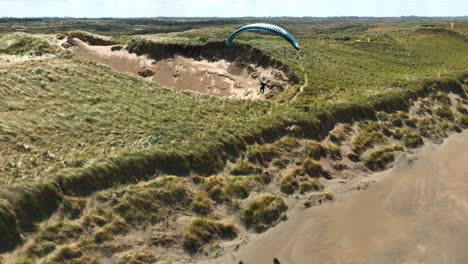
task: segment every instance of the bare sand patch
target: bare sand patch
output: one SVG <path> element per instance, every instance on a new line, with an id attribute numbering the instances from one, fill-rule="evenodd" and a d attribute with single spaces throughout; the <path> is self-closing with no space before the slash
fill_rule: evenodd
<path id="1" fill-rule="evenodd" d="M 281 72 L 275 69 L 259 67 L 253 64 L 240 66 L 235 63 L 227 61 L 223 59 L 215 61 L 209 61 L 205 59 L 197 59 L 185 57 L 181 55 L 176 55 L 170 58 L 159 60 L 155 60 L 146 56 L 140 56 L 130 53 L 125 49 L 116 49 L 112 50 L 112 46 L 93 46 L 75 38 L 69 41 L 74 44 L 70 49 L 81 59 L 92 61 L 108 65 L 116 71 L 123 72 L 128 72 L 137 75 L 142 72 L 153 72 L 144 76 L 155 83 L 178 90 L 184 90 L 218 96 L 241 99 L 257 99 L 268 98 L 270 93 L 275 90 L 279 92 L 284 89 L 288 89 L 287 77 Z M 270 84 L 263 95 L 259 93 L 259 79 L 267 80 Z"/>

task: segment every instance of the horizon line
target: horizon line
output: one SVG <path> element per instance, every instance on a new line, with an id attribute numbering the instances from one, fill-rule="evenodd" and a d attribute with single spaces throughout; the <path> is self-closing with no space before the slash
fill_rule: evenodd
<path id="1" fill-rule="evenodd" d="M 0 19 L 14 18 L 15 19 L 49 18 L 72 19 L 142 19 L 173 18 L 222 18 L 230 19 L 241 18 L 468 18 L 468 15 L 456 16 L 423 16 L 412 15 L 408 16 L 235 16 L 231 17 L 227 16 L 159 16 L 149 17 L 145 16 L 123 17 L 118 16 L 102 17 L 90 17 L 58 16 L 34 16 L 14 17 L 4 16 L 0 17 Z"/>

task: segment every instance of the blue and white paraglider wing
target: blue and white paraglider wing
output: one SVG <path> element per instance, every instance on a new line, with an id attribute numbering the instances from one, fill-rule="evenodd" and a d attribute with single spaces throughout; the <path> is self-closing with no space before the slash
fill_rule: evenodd
<path id="1" fill-rule="evenodd" d="M 280 36 L 290 43 L 296 50 L 299 50 L 300 48 L 299 44 L 291 34 L 286 30 L 285 29 L 275 25 L 262 23 L 258 23 L 254 24 L 251 24 L 238 29 L 230 35 L 226 42 L 226 47 L 230 47 L 232 42 L 237 36 L 243 32 L 248 31 L 258 31 L 267 32 Z"/>

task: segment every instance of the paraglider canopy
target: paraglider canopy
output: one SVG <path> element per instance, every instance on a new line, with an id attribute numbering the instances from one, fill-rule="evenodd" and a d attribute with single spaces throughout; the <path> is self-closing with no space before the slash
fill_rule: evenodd
<path id="1" fill-rule="evenodd" d="M 296 50 L 300 50 L 299 44 L 291 34 L 286 30 L 285 29 L 275 25 L 262 23 L 255 23 L 257 24 L 252 24 L 242 27 L 239 29 L 233 32 L 226 41 L 226 47 L 230 47 L 233 40 L 241 33 L 245 31 L 259 31 L 272 33 L 276 35 L 280 36 L 290 43 Z"/>

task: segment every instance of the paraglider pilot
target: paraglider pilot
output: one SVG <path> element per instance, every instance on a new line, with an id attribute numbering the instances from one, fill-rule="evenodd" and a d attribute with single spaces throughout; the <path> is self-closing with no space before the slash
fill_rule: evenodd
<path id="1" fill-rule="evenodd" d="M 260 81 L 260 90 L 259 94 L 264 94 L 265 88 L 267 84 L 267 83 L 261 80 Z"/>

